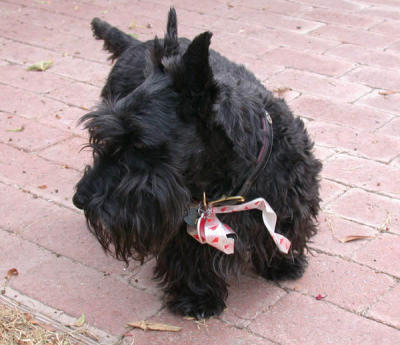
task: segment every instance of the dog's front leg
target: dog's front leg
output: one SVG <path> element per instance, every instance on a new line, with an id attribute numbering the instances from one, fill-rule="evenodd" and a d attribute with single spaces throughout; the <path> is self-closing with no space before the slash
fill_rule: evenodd
<path id="1" fill-rule="evenodd" d="M 195 317 L 196 319 L 207 318 L 215 315 L 219 315 L 225 308 L 225 300 L 227 296 L 227 286 L 223 274 L 217 271 L 215 263 L 218 255 L 226 255 L 209 246 L 200 244 L 186 233 L 186 226 L 183 226 L 178 235 L 170 241 L 157 258 L 157 265 L 155 269 L 155 277 L 160 280 L 165 292 L 166 304 L 171 311 L 178 314 Z"/>

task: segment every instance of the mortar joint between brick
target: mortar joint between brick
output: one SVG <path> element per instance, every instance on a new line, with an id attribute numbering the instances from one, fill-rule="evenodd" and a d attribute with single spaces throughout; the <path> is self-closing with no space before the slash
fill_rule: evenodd
<path id="1" fill-rule="evenodd" d="M 400 201 L 400 196 L 397 196 L 393 194 L 389 194 L 384 192 L 379 191 L 360 186 L 355 184 L 343 182 L 344 181 L 337 180 L 334 178 L 323 176 L 323 178 L 329 180 L 329 181 L 337 183 L 347 187 L 350 187 L 350 189 L 359 189 L 367 192 L 373 194 L 381 196 L 398 201 Z M 376 161 L 376 162 L 381 163 L 383 162 Z M 385 163 L 386 166 L 389 163 Z M 357 158 L 361 158 L 363 157 L 359 157 Z"/>
<path id="2" fill-rule="evenodd" d="M 102 274 L 106 274 L 106 277 L 111 277 L 118 280 L 120 282 L 127 285 L 136 290 L 142 291 L 150 294 L 155 295 L 148 291 L 144 291 L 144 290 L 130 284 L 127 280 L 122 278 L 120 275 L 113 273 L 108 274 L 108 272 L 103 271 L 96 268 L 92 266 L 86 264 L 69 256 L 59 253 L 40 244 L 32 240 L 25 238 L 21 233 L 15 232 L 6 228 L 1 227 L 0 230 L 8 233 L 17 237 L 21 240 L 31 244 L 42 250 L 51 254 L 58 258 L 62 258 L 66 260 L 75 264 L 79 265 Z"/>
<path id="3" fill-rule="evenodd" d="M 30 195 L 35 198 L 41 199 L 42 200 L 60 207 L 65 208 L 77 214 L 82 214 L 81 211 L 77 210 L 76 208 L 71 206 L 72 207 L 66 206 L 66 205 L 53 200 L 50 200 L 25 188 L 14 183 L 8 183 L 4 181 L 0 180 L 0 184 L 3 184 L 10 187 L 15 188 L 19 190 L 24 193 L 26 193 Z"/>
<path id="4" fill-rule="evenodd" d="M 376 231 L 380 231 L 375 227 L 371 225 L 367 224 L 366 224 L 355 219 L 354 219 L 331 212 L 328 210 L 323 210 L 324 213 L 329 216 L 334 216 L 340 219 L 344 220 L 360 225 L 370 228 L 370 229 Z M 341 195 L 343 195 L 349 192 L 349 190 L 345 190 L 347 191 Z"/>
<path id="5" fill-rule="evenodd" d="M 43 97 L 46 98 L 62 103 L 70 107 L 72 107 L 82 109 L 81 106 L 66 102 L 60 99 L 49 95 L 51 91 L 54 91 L 54 89 L 50 91 L 44 92 L 37 92 L 19 87 L 17 87 L 17 86 L 0 81 L 0 85 L 4 85 L 8 87 L 11 87 L 18 90 L 27 91 Z M 75 82 L 79 84 L 79 83 L 92 86 L 100 89 L 98 86 L 95 86 L 87 83 L 81 82 L 83 81 L 71 80 Z M 63 79 L 67 79 L 69 78 L 65 78 Z"/>
<path id="6" fill-rule="evenodd" d="M 388 21 L 384 18 L 382 19 L 380 19 L 382 20 L 378 22 L 373 24 L 365 29 L 370 32 L 375 33 L 375 32 L 370 29 L 372 29 L 379 25 L 383 24 L 384 23 Z"/>
<path id="7" fill-rule="evenodd" d="M 351 150 L 352 149 L 339 148 L 336 146 L 329 144 L 324 144 L 326 145 L 317 144 L 321 147 L 332 150 L 336 151 L 336 154 L 346 155 L 352 157 L 354 157 L 366 160 L 375 162 L 381 164 L 388 165 L 390 161 L 391 161 L 396 157 L 392 157 L 386 161 L 385 161 L 370 157 L 357 151 Z M 336 125 L 340 127 L 349 128 L 353 128 L 355 127 L 349 126 L 347 126 L 343 123 L 329 122 Z M 313 119 L 312 121 L 319 121 L 314 119 Z"/>
<path id="8" fill-rule="evenodd" d="M 337 75 L 327 74 L 303 68 L 299 68 L 292 66 L 285 66 L 285 70 L 290 71 L 300 72 L 305 72 L 310 74 L 315 75 L 318 77 L 322 77 L 322 78 L 331 80 L 331 79 L 335 80 L 340 78 Z M 299 91 L 295 90 L 298 92 L 301 92 Z M 314 55 L 315 57 L 315 54 Z"/>
<path id="9" fill-rule="evenodd" d="M 39 156 L 39 153 L 54 146 L 61 144 L 73 138 L 74 136 L 75 135 L 71 134 L 69 136 L 65 138 L 58 141 L 52 143 L 48 145 L 35 150 L 31 150 L 27 152 L 29 153 L 32 153 L 37 155 Z M 43 157 L 40 156 L 42 159 Z M 53 126 L 52 128 L 54 128 Z"/>
<path id="10" fill-rule="evenodd" d="M 346 189 L 345 189 L 337 194 L 338 195 L 333 196 L 329 201 L 325 202 L 322 199 L 322 203 L 323 205 L 322 210 L 324 210 L 332 203 L 337 200 L 341 197 L 349 190 L 346 185 Z M 332 180 L 331 182 L 333 182 Z"/>
<path id="11" fill-rule="evenodd" d="M 3 35 L 5 34 L 0 34 L 0 37 L 9 41 L 21 44 L 35 48 L 43 49 L 48 51 L 62 56 L 63 52 L 43 46 L 29 42 L 20 40 L 13 38 L 5 36 Z M 99 60 L 83 57 L 85 56 L 76 55 L 72 54 L 74 55 L 68 55 L 68 56 L 85 61 L 96 63 L 100 65 L 104 65 L 109 66 L 109 63 L 102 61 L 104 60 Z"/>
<path id="12" fill-rule="evenodd" d="M 367 306 L 366 306 L 362 312 L 363 315 L 368 316 L 368 314 L 371 309 L 372 308 L 383 299 L 385 295 L 386 295 L 394 289 L 399 285 L 397 281 L 398 280 L 394 280 L 394 284 L 386 289 L 386 291 L 382 292 L 382 293 L 375 297 L 374 301 L 373 301 Z"/>
<path id="13" fill-rule="evenodd" d="M 356 265 L 367 268 L 374 271 L 376 273 L 382 274 L 395 280 L 399 280 L 400 278 L 390 273 L 385 272 L 377 269 L 378 268 L 373 267 L 358 261 L 352 258 L 340 255 L 331 253 L 325 250 L 311 246 L 309 246 L 309 248 L 317 253 L 326 255 L 335 258 L 339 258 L 345 261 L 356 264 Z M 360 247 L 357 251 L 361 249 Z M 372 241 L 373 239 L 369 240 Z"/>
<path id="14" fill-rule="evenodd" d="M 327 49 L 323 51 L 322 50 L 321 55 L 329 55 L 329 51 L 340 47 L 341 46 L 345 44 L 341 42 L 338 42 L 338 44 L 332 47 L 325 48 Z M 343 61 L 346 61 L 344 58 Z"/>
<path id="15" fill-rule="evenodd" d="M 335 216 L 339 218 L 356 224 L 370 228 L 372 230 L 376 231 L 376 234 L 374 235 L 384 234 L 388 234 L 399 237 L 400 235 L 391 231 L 382 231 L 380 227 L 378 227 L 368 224 L 362 222 L 356 219 L 351 218 L 349 217 L 334 213 L 331 212 L 327 209 L 323 209 L 323 211 L 325 214 Z"/>
<path id="16" fill-rule="evenodd" d="M 384 110 L 378 107 L 375 107 L 368 104 L 362 104 L 362 106 L 363 106 L 370 109 L 375 110 L 384 111 L 384 112 L 394 116 L 397 117 L 399 117 L 400 116 L 400 112 L 394 112 L 391 110 L 384 109 Z M 387 89 L 373 89 L 371 93 L 375 91 L 382 90 L 391 91 Z M 368 94 L 361 96 L 364 97 L 368 95 Z M 354 102 L 357 102 L 361 99 L 358 99 L 358 100 Z M 382 97 L 384 97 L 383 94 Z"/>
<path id="17" fill-rule="evenodd" d="M 360 63 L 354 62 L 352 67 L 345 71 L 341 74 L 336 76 L 337 79 L 342 80 L 346 80 L 343 78 L 350 73 L 358 69 L 361 65 Z M 355 83 L 358 84 L 360 83 Z"/>
<path id="18" fill-rule="evenodd" d="M 386 160 L 381 160 L 377 158 L 373 158 L 368 156 L 368 155 L 363 154 L 358 151 L 353 151 L 355 150 L 347 149 L 349 150 L 344 150 L 343 149 L 342 154 L 345 154 L 351 157 L 354 157 L 367 160 L 386 165 L 390 164 L 389 163 L 393 158 L 394 157 L 389 158 Z"/>
<path id="19" fill-rule="evenodd" d="M 300 34 L 307 35 L 315 30 L 319 29 L 323 27 L 327 26 L 327 23 L 317 20 L 313 20 L 311 21 L 320 25 L 315 28 L 314 28 L 300 32 L 302 33 Z M 302 19 L 305 20 L 307 19 Z M 306 20 L 309 21 L 311 20 Z"/>
<path id="20" fill-rule="evenodd" d="M 392 166 L 392 163 L 398 158 L 400 158 L 400 154 L 398 154 L 398 155 L 391 159 L 388 164 L 391 166 Z"/>
<path id="21" fill-rule="evenodd" d="M 285 345 L 281 343 L 276 341 L 277 340 L 272 339 L 253 331 L 249 328 L 250 324 L 244 327 L 241 327 L 227 321 L 219 317 L 218 318 L 221 322 L 231 326 L 236 329 L 243 331 L 244 330 L 253 336 L 256 337 L 267 340 L 273 344 L 278 345 Z"/>
<path id="22" fill-rule="evenodd" d="M 378 320 L 367 315 L 363 315 L 363 313 L 362 312 L 358 312 L 354 310 L 346 308 L 342 306 L 341 305 L 328 300 L 323 300 L 318 302 L 326 303 L 330 305 L 334 306 L 346 312 L 357 315 L 360 317 L 367 319 L 386 326 L 399 330 L 397 327 L 381 320 Z M 300 291 L 290 288 L 284 288 L 293 293 L 297 293 L 304 296 L 312 298 L 316 297 Z"/>
<path id="23" fill-rule="evenodd" d="M 384 127 L 389 124 L 396 119 L 398 118 L 395 116 L 392 117 L 388 119 L 388 120 L 384 122 L 379 126 L 375 128 L 372 132 L 372 133 L 377 134 L 379 135 L 378 131 Z M 389 164 L 393 159 L 393 158 L 389 160 Z"/>

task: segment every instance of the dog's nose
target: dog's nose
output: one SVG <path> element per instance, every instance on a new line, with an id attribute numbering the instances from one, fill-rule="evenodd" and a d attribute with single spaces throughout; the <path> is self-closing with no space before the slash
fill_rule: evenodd
<path id="1" fill-rule="evenodd" d="M 84 208 L 85 202 L 85 198 L 81 195 L 83 194 L 75 193 L 75 195 L 73 197 L 73 203 L 77 208 L 82 209 Z"/>

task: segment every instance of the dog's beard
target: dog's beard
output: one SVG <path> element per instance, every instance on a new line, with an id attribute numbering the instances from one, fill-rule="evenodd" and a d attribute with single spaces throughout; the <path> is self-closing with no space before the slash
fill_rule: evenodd
<path id="1" fill-rule="evenodd" d="M 86 218 L 89 229 L 97 238 L 104 249 L 115 254 L 116 258 L 128 262 L 129 258 L 141 261 L 148 255 L 156 255 L 162 248 L 178 231 L 182 223 L 190 199 L 187 191 L 180 182 L 178 177 L 171 171 L 165 169 L 159 174 L 153 173 L 148 175 L 134 176 L 127 175 L 113 188 L 103 184 L 104 194 L 92 197 L 84 208 Z"/>

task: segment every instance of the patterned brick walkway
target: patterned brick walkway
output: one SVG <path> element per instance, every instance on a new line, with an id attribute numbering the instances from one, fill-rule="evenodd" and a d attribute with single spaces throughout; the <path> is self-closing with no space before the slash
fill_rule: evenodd
<path id="1" fill-rule="evenodd" d="M 98 244 L 87 232 L 82 214 L 71 205 L 72 189 L 90 155 L 79 150 L 86 140 L 84 132 L 75 123 L 98 99 L 100 89 L 110 68 L 100 43 L 92 38 L 89 23 L 93 16 L 99 16 L 142 39 L 163 36 L 169 0 L 85 0 L 69 1 L 47 0 L 0 0 L 0 276 L 15 266 L 20 274 L 12 279 L 2 300 L 16 301 L 35 309 L 62 324 L 85 313 L 88 323 L 95 328 L 102 344 L 115 344 L 125 331 L 126 322 L 146 319 L 183 326 L 183 331 L 177 334 L 131 330 L 122 342 L 126 344 L 294 344 L 305 345 L 338 344 L 343 345 L 400 344 L 400 35 L 400 2 L 396 0 L 270 0 L 196 1 L 176 0 L 180 34 L 191 37 L 205 30 L 213 31 L 212 47 L 253 70 L 266 86 L 286 99 L 295 113 L 303 117 L 316 143 L 316 154 L 324 163 L 322 185 L 323 211 L 320 217 L 320 231 L 311 244 L 310 266 L 303 278 L 297 281 L 274 284 L 249 276 L 231 285 L 227 311 L 220 317 L 199 323 L 171 315 L 161 306 L 159 289 L 151 279 L 152 261 L 143 266 L 133 265 L 126 269 L 122 264 L 104 255 Z M 47 72 L 29 72 L 25 69 L 34 62 L 51 59 L 55 63 Z M 351 235 L 368 235 L 367 239 L 344 243 L 340 240 Z"/>

